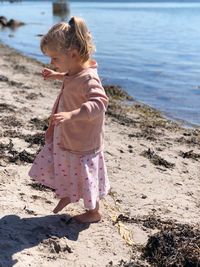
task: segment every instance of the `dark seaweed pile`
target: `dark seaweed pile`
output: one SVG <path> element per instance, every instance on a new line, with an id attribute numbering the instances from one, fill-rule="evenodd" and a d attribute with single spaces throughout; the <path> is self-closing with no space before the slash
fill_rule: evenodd
<path id="1" fill-rule="evenodd" d="M 147 266 L 142 264 L 147 264 L 144 262 L 149 262 L 150 266 L 161 267 L 200 267 L 200 228 L 191 225 L 185 224 L 180 224 L 175 222 L 171 220 L 163 220 L 160 218 L 153 215 L 133 218 L 120 214 L 116 220 L 116 222 L 121 221 L 127 223 L 132 223 L 141 224 L 144 228 L 157 229 L 160 231 L 155 234 L 149 237 L 146 245 L 142 249 L 141 259 L 143 262 L 131 261 L 128 263 L 122 262 L 117 266 L 126 266 L 130 267 L 143 266 Z M 141 265 L 136 265 L 140 263 Z M 133 251 L 134 253 L 134 246 Z"/>
<path id="2" fill-rule="evenodd" d="M 167 168 L 171 168 L 175 166 L 175 164 L 173 163 L 171 163 L 162 158 L 156 154 L 153 150 L 149 149 L 148 150 L 143 152 L 142 155 L 150 160 L 154 165 L 158 165 L 163 166 Z"/>
<path id="3" fill-rule="evenodd" d="M 196 267 L 200 266 L 200 230 L 188 225 L 184 224 L 177 225 L 172 225 L 164 228 L 156 234 L 150 237 L 147 244 L 144 249 L 143 257 L 149 261 L 153 266 L 162 267 Z"/>

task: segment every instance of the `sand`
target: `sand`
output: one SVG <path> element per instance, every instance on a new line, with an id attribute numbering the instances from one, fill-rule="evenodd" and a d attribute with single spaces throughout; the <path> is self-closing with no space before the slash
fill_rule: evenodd
<path id="1" fill-rule="evenodd" d="M 81 224 L 74 221 L 71 217 L 83 211 L 83 202 L 71 204 L 58 215 L 54 215 L 52 211 L 57 202 L 51 190 L 34 184 L 27 175 L 33 159 L 43 143 L 44 129 L 54 101 L 60 87 L 60 82 L 48 81 L 43 80 L 40 73 L 44 65 L 34 60 L 21 55 L 14 50 L 0 44 L 0 149 L 0 203 L 0 266 L 25 266 L 89 266 L 149 266 L 145 259 L 140 258 L 142 248 L 147 244 L 148 238 L 159 230 L 144 223 L 153 219 L 160 219 L 163 223 L 169 220 L 178 223 L 199 226 L 200 192 L 200 128 L 188 128 L 180 123 L 171 121 L 155 110 L 147 106 L 134 101 L 128 105 L 118 99 L 111 98 L 109 108 L 106 116 L 105 153 L 111 187 L 111 192 L 100 204 L 103 217 L 101 222 L 94 224 Z M 133 221 L 129 221 L 117 219 L 120 214 Z"/>

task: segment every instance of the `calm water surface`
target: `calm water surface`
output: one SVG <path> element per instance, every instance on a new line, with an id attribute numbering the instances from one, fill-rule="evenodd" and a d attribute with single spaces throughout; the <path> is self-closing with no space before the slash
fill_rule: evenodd
<path id="1" fill-rule="evenodd" d="M 70 11 L 66 19 L 73 15 L 84 17 L 94 37 L 95 43 L 97 47 L 97 51 L 95 56 L 99 64 L 99 71 L 104 83 L 112 83 L 120 85 L 130 93 L 137 100 L 148 104 L 161 110 L 169 117 L 173 119 L 183 120 L 187 123 L 195 124 L 200 126 L 200 15 L 200 3 L 147 3 L 121 2 L 96 2 L 70 1 L 69 5 Z M 51 25 L 64 18 L 53 16 L 51 1 L 27 1 L 15 3 L 0 2 L 0 15 L 4 15 L 9 18 L 14 18 L 23 21 L 26 25 L 15 30 L 5 29 L 0 31 L 0 39 L 5 43 L 17 49 L 25 54 L 44 62 L 48 62 L 48 59 L 40 53 L 39 44 L 40 38 L 36 35 L 45 33 Z"/>

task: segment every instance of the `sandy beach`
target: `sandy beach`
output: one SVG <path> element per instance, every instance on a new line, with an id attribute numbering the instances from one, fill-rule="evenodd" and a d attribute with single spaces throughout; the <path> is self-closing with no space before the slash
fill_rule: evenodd
<path id="1" fill-rule="evenodd" d="M 44 81 L 40 74 L 44 64 L 28 58 L 5 46 L 0 45 L 0 163 L 0 235 L 0 266 L 4 267 L 15 266 L 19 267 L 84 266 L 130 266 L 134 267 L 151 266 L 157 266 L 168 267 L 173 265 L 161 263 L 151 263 L 148 257 L 144 258 L 144 250 L 151 236 L 161 231 L 165 227 L 184 227 L 180 229 L 190 227 L 199 233 L 200 201 L 200 128 L 187 128 L 179 123 L 168 120 L 156 110 L 134 101 L 125 102 L 127 96 L 112 86 L 105 86 L 110 97 L 110 104 L 106 115 L 105 140 L 105 154 L 111 186 L 110 194 L 100 203 L 103 216 L 102 221 L 96 224 L 81 224 L 74 221 L 71 217 L 83 211 L 83 203 L 71 204 L 58 215 L 54 215 L 52 211 L 57 203 L 52 190 L 33 183 L 28 176 L 28 171 L 35 156 L 44 143 L 44 133 L 53 103 L 60 89 L 61 83 L 53 81 Z M 198 248 L 196 259 L 200 261 L 200 252 Z M 195 242 L 200 245 L 200 235 Z M 184 266 L 200 266 L 200 265 L 182 265 Z"/>

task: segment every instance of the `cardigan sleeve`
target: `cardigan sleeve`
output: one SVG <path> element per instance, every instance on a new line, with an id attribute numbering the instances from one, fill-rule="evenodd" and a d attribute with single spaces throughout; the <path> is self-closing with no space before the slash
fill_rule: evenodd
<path id="1" fill-rule="evenodd" d="M 86 108 L 89 120 L 93 120 L 94 119 L 106 111 L 108 104 L 108 98 L 103 87 L 98 79 L 94 78 L 89 78 L 86 82 L 85 86 L 86 102 L 82 104 L 81 108 Z"/>

